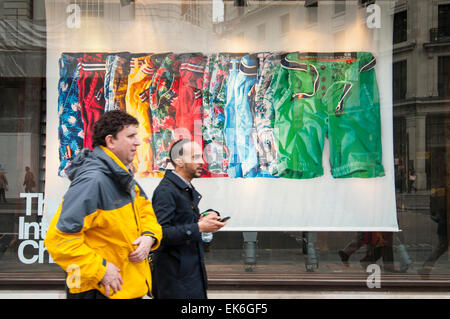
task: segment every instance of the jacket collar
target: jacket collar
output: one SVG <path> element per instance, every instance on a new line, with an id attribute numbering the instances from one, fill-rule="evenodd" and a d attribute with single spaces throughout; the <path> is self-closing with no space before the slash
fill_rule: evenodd
<path id="1" fill-rule="evenodd" d="M 103 146 L 99 145 L 101 146 L 94 148 L 94 154 L 98 157 L 109 161 L 109 159 L 113 160 L 119 167 L 129 173 L 129 171 L 127 168 L 117 156 L 107 148 Z M 102 152 L 99 151 L 99 149 L 103 150 L 104 151 Z M 104 156 L 103 152 L 106 154 L 108 156 Z"/>
<path id="2" fill-rule="evenodd" d="M 117 157 L 117 156 L 104 146 L 99 146 L 94 148 L 93 152 L 94 156 L 98 158 L 108 169 L 111 174 L 107 174 L 126 191 L 131 194 L 134 192 L 134 187 L 136 183 L 133 175 L 126 167 Z"/>
<path id="3" fill-rule="evenodd" d="M 164 178 L 167 179 L 176 186 L 182 191 L 189 193 L 191 197 L 194 204 L 197 205 L 200 201 L 202 197 L 200 193 L 192 186 L 192 188 L 187 185 L 185 181 L 181 179 L 178 175 L 174 174 L 173 170 L 171 170 L 167 169 L 165 173 Z"/>
<path id="4" fill-rule="evenodd" d="M 186 183 L 186 181 L 176 174 L 175 174 L 173 170 L 167 169 L 165 173 L 164 177 L 168 179 L 175 184 L 178 188 L 182 189 L 186 189 L 190 188 Z"/>

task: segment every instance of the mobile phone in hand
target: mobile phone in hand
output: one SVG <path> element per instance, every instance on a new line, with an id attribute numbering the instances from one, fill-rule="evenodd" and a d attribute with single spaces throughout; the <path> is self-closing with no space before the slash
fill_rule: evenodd
<path id="1" fill-rule="evenodd" d="M 219 220 L 220 222 L 224 222 L 230 219 L 232 217 L 228 216 L 226 217 L 225 217 Z"/>

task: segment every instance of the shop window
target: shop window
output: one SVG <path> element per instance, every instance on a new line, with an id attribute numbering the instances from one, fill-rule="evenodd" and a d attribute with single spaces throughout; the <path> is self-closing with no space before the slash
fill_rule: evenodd
<path id="1" fill-rule="evenodd" d="M 79 5 L 81 10 L 81 15 L 85 17 L 104 17 L 104 1 L 102 0 L 72 0 L 71 3 Z"/>
<path id="2" fill-rule="evenodd" d="M 290 16 L 289 14 L 285 14 L 281 16 L 280 16 L 281 34 L 287 34 L 289 32 L 290 26 Z"/>
<path id="3" fill-rule="evenodd" d="M 26 272 L 43 270 L 44 271 L 59 271 L 56 265 L 48 264 L 49 258 L 43 246 L 43 239 L 39 233 L 42 226 L 42 217 L 37 214 L 36 197 L 34 203 L 30 206 L 31 210 L 30 215 L 26 214 L 26 201 L 20 194 L 25 193 L 44 193 L 45 174 L 45 146 L 46 112 L 45 101 L 46 91 L 44 78 L 25 77 L 0 77 L 0 95 L 3 99 L 0 103 L 0 163 L 0 172 L 6 177 L 8 184 L 4 192 L 6 197 L 0 201 L 0 272 Z M 32 175 L 26 184 L 24 178 L 29 170 Z"/>
<path id="4" fill-rule="evenodd" d="M 212 9 L 213 19 L 213 23 L 219 23 L 224 21 L 224 4 L 223 0 L 213 0 Z"/>
<path id="5" fill-rule="evenodd" d="M 406 189 L 407 184 L 406 177 L 407 148 L 408 144 L 408 137 L 406 131 L 406 119 L 403 117 L 394 117 L 393 125 L 394 133 L 394 152 L 395 174 L 395 185 L 397 193 L 403 193 Z"/>
<path id="6" fill-rule="evenodd" d="M 33 6 L 33 1 L 25 0 L 21 0 L 23 1 L 1 1 L 4 3 L 2 4 L 3 10 L 3 15 L 5 19 L 10 19 L 14 20 L 19 19 L 30 19 L 32 18 Z"/>
<path id="7" fill-rule="evenodd" d="M 439 5 L 438 10 L 438 25 L 439 35 L 445 37 L 449 37 L 450 35 L 450 4 L 446 4 L 444 5 Z"/>
<path id="8" fill-rule="evenodd" d="M 201 9 L 200 5 L 196 3 L 196 1 L 189 0 L 191 1 L 184 2 L 182 5 L 182 15 L 184 15 L 184 20 L 195 25 L 200 25 Z"/>
<path id="9" fill-rule="evenodd" d="M 393 36 L 393 43 L 395 44 L 403 42 L 407 40 L 407 11 L 403 11 L 394 14 Z"/>
<path id="10" fill-rule="evenodd" d="M 439 6 L 439 16 L 428 14 L 437 5 L 421 6 L 419 11 L 412 0 L 403 1 L 408 9 L 394 14 L 394 26 L 382 23 L 381 30 L 372 30 L 359 37 L 354 30 L 355 23 L 360 23 L 360 15 L 353 17 L 353 2 L 337 1 L 322 1 L 320 15 L 316 1 L 279 1 L 248 1 L 248 7 L 236 7 L 239 1 L 181 1 L 164 1 L 136 1 L 137 24 L 132 21 L 130 30 L 143 32 L 132 36 L 140 41 L 127 42 L 131 33 L 111 33 L 111 39 L 124 42 L 112 47 L 104 46 L 105 52 L 124 46 L 134 55 L 146 50 L 157 53 L 173 50 L 177 53 L 198 51 L 207 55 L 219 52 L 255 52 L 252 46 L 258 40 L 259 49 L 271 52 L 282 50 L 287 40 L 291 40 L 289 49 L 307 52 L 329 51 L 335 54 L 327 64 L 308 62 L 308 74 L 301 63 L 293 73 L 300 74 L 307 93 L 323 94 L 323 102 L 342 97 L 344 113 L 342 119 L 351 113 L 351 104 L 360 94 L 372 89 L 374 82 L 365 78 L 365 88 L 358 93 L 355 86 L 342 95 L 345 71 L 353 62 L 341 63 L 339 52 L 364 50 L 371 51 L 377 58 L 376 66 L 369 62 L 351 74 L 360 74 L 375 66 L 384 109 L 390 108 L 391 88 L 395 104 L 392 110 L 396 192 L 392 215 L 396 207 L 401 233 L 378 233 L 356 228 L 360 233 L 345 231 L 300 231 L 303 222 L 325 212 L 313 207 L 315 211 L 297 224 L 288 219 L 293 228 L 253 232 L 228 230 L 245 215 L 225 209 L 220 211 L 225 216 L 235 213 L 228 227 L 214 235 L 214 240 L 206 246 L 206 263 L 213 285 L 224 278 L 233 286 L 245 281 L 278 283 L 282 287 L 293 283 L 341 286 L 355 283 L 355 278 L 365 286 L 368 262 L 382 265 L 389 276 L 383 276 L 382 287 L 393 278 L 389 285 L 410 285 L 411 281 L 427 285 L 441 285 L 448 288 L 450 272 L 448 256 L 439 257 L 446 252 L 446 218 L 438 224 L 429 216 L 437 212 L 445 215 L 447 207 L 446 197 L 449 172 L 447 149 L 450 144 L 450 118 L 446 113 L 446 103 L 434 100 L 431 107 L 423 107 L 423 94 L 407 88 L 407 83 L 422 83 L 427 80 L 414 77 L 437 73 L 428 55 L 422 55 L 424 37 L 416 37 L 417 28 L 407 29 L 407 23 L 418 26 L 417 19 L 445 30 L 449 27 L 450 4 Z M 30 273 L 35 281 L 45 282 L 47 276 L 61 278 L 61 290 L 64 283 L 62 269 L 50 261 L 38 231 L 43 216 L 36 215 L 37 198 L 33 198 L 31 215 L 26 215 L 26 200 L 21 197 L 26 166 L 31 165 L 37 185 L 34 191 L 43 194 L 46 175 L 46 199 L 59 196 L 60 177 L 56 176 L 60 161 L 54 143 L 59 143 L 56 129 L 60 122 L 56 101 L 61 83 L 54 76 L 59 69 L 57 57 L 63 48 L 48 46 L 49 77 L 24 75 L 0 75 L 0 163 L 10 183 L 6 196 L 8 203 L 0 202 L 0 276 L 12 282 L 12 273 Z M 102 23 L 117 24 L 115 10 L 126 10 L 116 1 L 69 0 L 81 7 L 83 16 Z M 450 95 L 450 50 L 443 45 L 435 50 L 439 78 L 426 84 L 447 99 Z M 77 51 L 84 44 L 70 41 L 83 41 L 80 30 L 47 29 L 49 35 L 61 35 L 62 44 L 73 43 L 72 52 Z M 394 53 L 392 66 L 389 51 L 391 43 L 389 35 L 393 35 L 393 44 L 416 38 L 416 46 L 406 52 Z M 257 214 L 264 195 L 249 187 L 249 209 L 244 213 Z M 360 191 L 347 193 L 337 189 L 327 194 L 331 206 L 346 196 L 350 202 L 358 199 Z M 46 8 L 49 29 L 66 11 L 59 11 L 60 5 Z M 270 226 L 280 218 L 288 220 L 281 212 L 284 204 L 270 207 L 270 219 L 262 219 Z M 317 32 L 303 33 L 297 18 L 303 16 L 307 24 L 317 23 Z M 311 205 L 311 200 L 299 201 L 295 195 L 292 210 L 301 213 Z M 306 106 L 311 98 L 297 93 L 289 103 Z M 234 201 L 237 193 L 234 189 L 220 198 L 220 205 Z M 417 58 L 412 67 L 420 66 L 420 72 L 407 72 L 409 53 Z M 271 181 L 303 186 L 313 180 L 294 181 L 280 178 Z M 384 19 L 391 18 L 391 7 L 378 0 Z M 366 180 L 359 179 L 362 191 L 368 191 L 370 199 L 377 193 L 370 188 L 364 188 Z M 439 259 L 434 269 L 421 267 L 432 258 Z M 409 168 L 416 168 L 417 180 L 415 184 L 409 180 Z M 211 108 L 211 115 L 220 112 L 225 102 L 225 98 L 217 108 Z M 361 215 L 374 208 L 362 202 Z M 431 271 L 431 277 L 419 276 L 416 271 Z M 383 116 L 382 127 L 391 126 L 391 121 Z M 220 10 L 214 11 L 208 4 L 220 3 Z M 267 179 L 255 179 L 255 186 L 261 186 Z M 388 198 L 382 198 L 372 206 L 381 205 L 394 194 Z M 3 65 L 14 64 L 0 55 Z M 393 88 L 384 86 L 389 79 L 393 79 Z M 217 74 L 223 77 L 227 70 L 217 69 Z M 218 82 L 226 86 L 225 78 L 216 77 Z M 147 186 L 147 196 L 151 196 L 154 188 Z M 333 18 L 344 21 L 343 25 L 333 23 Z M 48 206 L 49 217 L 57 209 Z M 249 220 L 251 224 L 262 221 L 256 217 Z M 126 30 L 129 24 L 123 24 L 120 31 Z M 220 99 L 224 92 L 214 92 Z M 220 193 L 220 188 L 213 188 L 214 193 Z M 330 206 L 333 214 L 340 211 Z M 375 1 L 359 1 L 361 5 Z M 151 42 L 155 38 L 162 39 L 157 43 Z M 11 4 L 26 1 L 6 1 Z M 193 181 L 196 186 L 205 181 Z M 99 38 L 98 48 L 104 47 Z M 332 181 L 343 185 L 344 180 Z M 46 107 L 47 92 L 50 101 Z M 387 75 L 392 67 L 393 76 Z M 214 26 L 211 20 L 221 24 Z M 348 209 L 342 213 L 348 217 Z"/>
<path id="11" fill-rule="evenodd" d="M 345 0 L 338 0 L 334 1 L 334 14 L 336 15 L 344 13 L 346 9 L 346 5 Z"/>
<path id="12" fill-rule="evenodd" d="M 243 44 L 245 40 L 245 36 L 244 32 L 241 32 L 237 34 L 237 39 L 239 43 Z"/>
<path id="13" fill-rule="evenodd" d="M 346 31 L 344 30 L 342 30 L 335 33 L 334 34 L 334 46 L 335 50 L 337 48 L 344 43 L 344 42 L 346 38 Z"/>
<path id="14" fill-rule="evenodd" d="M 265 23 L 257 26 L 258 40 L 259 41 L 264 41 L 266 38 L 266 25 Z"/>
<path id="15" fill-rule="evenodd" d="M 318 19 L 318 3 L 316 2 L 307 7 L 306 13 L 307 15 L 307 20 L 308 24 L 312 24 L 317 23 Z"/>
<path id="16" fill-rule="evenodd" d="M 438 93 L 440 97 L 450 97 L 450 56 L 441 56 L 438 60 Z"/>
<path id="17" fill-rule="evenodd" d="M 407 78 L 407 62 L 408 61 L 404 60 L 403 61 L 395 62 L 393 65 L 393 99 L 394 101 L 403 100 L 406 98 Z"/>

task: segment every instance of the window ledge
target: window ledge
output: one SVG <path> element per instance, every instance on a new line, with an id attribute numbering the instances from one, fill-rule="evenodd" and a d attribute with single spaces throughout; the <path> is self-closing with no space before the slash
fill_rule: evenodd
<path id="1" fill-rule="evenodd" d="M 274 288 L 291 287 L 319 286 L 326 287 L 344 287 L 363 288 L 367 289 L 367 282 L 369 274 L 317 274 L 313 273 L 303 274 L 253 274 L 249 273 L 241 274 L 218 274 L 210 273 L 208 276 L 209 287 L 213 289 L 239 286 L 249 288 L 249 287 L 258 288 L 270 287 Z M 431 287 L 436 288 L 438 287 L 450 289 L 450 275 L 437 275 L 432 274 L 425 276 L 414 274 L 387 274 L 381 273 L 381 287 L 389 287 L 393 288 L 397 287 L 420 288 Z"/>
<path id="2" fill-rule="evenodd" d="M 394 55 L 400 53 L 412 51 L 416 46 L 416 42 L 414 41 L 407 41 L 395 44 L 394 43 L 393 49 L 393 53 Z"/>
<path id="3" fill-rule="evenodd" d="M 315 273 L 293 274 L 262 274 L 245 272 L 241 273 L 221 273 L 209 272 L 208 277 L 209 289 L 216 289 L 255 288 L 267 289 L 280 288 L 298 288 L 312 286 L 319 286 L 323 288 L 330 287 L 334 288 L 339 287 L 356 289 L 361 288 L 367 289 L 367 282 L 369 274 L 323 274 Z M 0 289 L 22 288 L 43 290 L 59 288 L 64 290 L 65 282 L 65 273 L 0 273 Z M 442 274 L 432 274 L 424 276 L 410 273 L 400 274 L 388 274 L 382 273 L 380 283 L 382 288 L 406 288 L 410 289 L 419 288 L 441 288 L 450 290 L 450 275 Z"/>

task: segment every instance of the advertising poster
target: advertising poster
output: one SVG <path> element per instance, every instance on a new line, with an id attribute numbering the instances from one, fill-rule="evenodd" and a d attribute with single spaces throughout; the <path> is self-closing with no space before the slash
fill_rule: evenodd
<path id="1" fill-rule="evenodd" d="M 171 144 L 179 138 L 190 138 L 202 145 L 205 163 L 203 176 L 192 183 L 202 195 L 200 210 L 213 208 L 225 216 L 232 216 L 225 229 L 231 231 L 398 231 L 394 182 L 392 103 L 392 2 L 385 1 L 368 6 L 347 4 L 348 14 L 340 15 L 330 1 L 323 1 L 313 14 L 303 1 L 274 1 L 271 9 L 247 16 L 243 13 L 234 24 L 221 24 L 224 8 L 223 1 L 187 1 L 180 6 L 180 1 L 138 1 L 128 6 L 121 6 L 119 2 L 104 2 L 101 7 L 91 8 L 75 1 L 47 0 L 47 79 L 46 220 L 50 220 L 70 183 L 66 175 L 70 162 L 82 148 L 90 147 L 93 123 L 102 113 L 115 109 L 125 110 L 140 120 L 139 135 L 142 143 L 132 166 L 136 179 L 150 199 L 166 169 L 171 169 L 168 154 Z"/>

